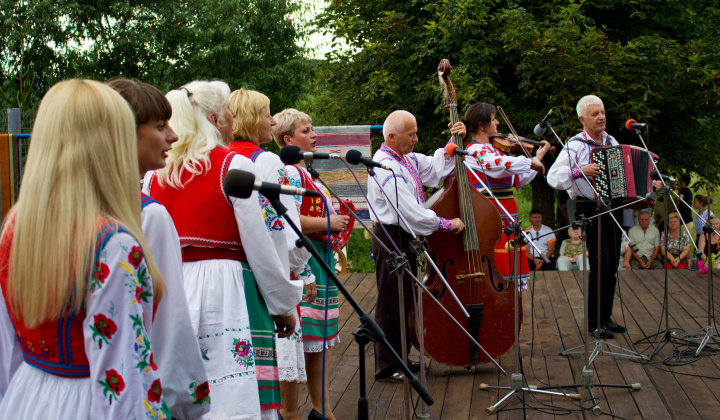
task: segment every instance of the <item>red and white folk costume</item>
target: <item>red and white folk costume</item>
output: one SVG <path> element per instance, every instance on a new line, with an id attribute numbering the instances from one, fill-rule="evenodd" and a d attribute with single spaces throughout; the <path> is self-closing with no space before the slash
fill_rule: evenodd
<path id="1" fill-rule="evenodd" d="M 231 169 L 239 169 L 258 174 L 250 160 L 225 148 L 217 147 L 208 154 L 209 163 L 202 174 L 192 177 L 186 172 L 183 176 L 183 188 L 161 187 L 157 179 L 151 174 L 146 175 L 143 189 L 165 206 L 172 217 L 178 232 L 182 248 L 184 280 L 192 324 L 199 341 L 209 380 L 212 399 L 210 418 L 261 419 L 261 394 L 265 388 L 258 390 L 257 370 L 278 372 L 272 365 L 274 359 L 273 328 L 269 315 L 290 315 L 301 298 L 301 290 L 291 282 L 266 228 L 258 203 L 258 195 L 254 191 L 249 199 L 240 199 L 226 196 L 222 189 L 223 176 Z M 251 337 L 251 316 L 263 322 L 271 322 L 265 332 L 269 337 Z M 280 407 L 264 407 L 267 411 Z"/>
<path id="2" fill-rule="evenodd" d="M 183 419 L 200 418 L 210 410 L 207 375 L 196 335 L 192 327 L 183 281 L 181 252 L 179 238 L 171 217 L 165 207 L 144 193 L 141 198 L 141 215 L 142 229 L 148 245 L 166 284 L 165 292 L 155 312 L 151 337 L 154 357 L 163 385 L 163 396 L 173 417 Z"/>
<path id="3" fill-rule="evenodd" d="M 472 153 L 477 153 L 477 159 L 473 156 L 466 156 L 465 161 L 471 169 L 467 169 L 471 185 L 481 192 L 485 194 L 498 209 L 503 222 L 503 228 L 510 226 L 512 221 L 498 206 L 496 202 L 491 198 L 477 178 L 481 179 L 484 184 L 490 189 L 503 206 L 514 219 L 518 216 L 517 205 L 513 197 L 513 190 L 530 183 L 538 173 L 530 167 L 532 159 L 524 156 L 511 156 L 498 149 L 491 144 L 472 141 L 467 145 L 466 150 Z M 495 245 L 495 261 L 499 272 L 505 278 L 511 278 L 513 274 L 513 259 L 514 253 L 506 250 L 506 244 L 511 238 L 503 233 L 499 241 Z M 519 251 L 519 265 L 520 284 L 525 285 L 529 274 L 529 270 L 525 245 Z"/>
<path id="4" fill-rule="evenodd" d="M 304 351 L 308 353 L 318 353 L 323 351 L 323 340 L 326 348 L 332 347 L 340 342 L 338 321 L 339 317 L 339 291 L 333 282 L 329 279 L 318 261 L 311 257 L 309 263 L 315 278 L 317 294 L 316 299 L 311 303 L 301 302 L 300 309 L 303 327 L 303 341 Z M 286 165 L 286 171 L 288 179 L 291 185 L 301 188 L 309 189 L 323 194 L 327 203 L 332 204 L 329 191 L 320 183 L 314 180 L 307 169 L 299 165 Z M 326 217 L 328 211 L 332 214 L 337 213 L 331 206 L 326 210 L 322 200 L 318 197 L 308 197 L 294 196 L 297 210 L 302 215 L 312 217 Z M 326 253 L 326 245 L 321 239 L 322 233 L 309 235 L 316 250 L 324 257 Z M 327 302 L 327 323 L 325 319 L 325 312 Z M 332 266 L 332 261 L 328 265 Z"/>
<path id="5" fill-rule="evenodd" d="M 315 278 L 308 263 L 311 255 L 305 248 L 298 248 L 295 244 L 298 238 L 297 234 L 289 227 L 283 219 L 278 217 L 277 212 L 263 195 L 258 195 L 266 226 L 279 253 L 281 249 L 287 249 L 286 255 L 288 260 L 290 276 L 305 285 L 315 283 Z M 288 338 L 277 338 L 277 358 L 280 381 L 293 382 L 307 382 L 307 375 L 305 365 L 301 324 L 298 308 L 295 312 L 296 322 L 295 332 Z M 290 185 L 285 166 L 275 153 L 267 152 L 254 143 L 241 139 L 236 139 L 229 144 L 228 148 L 252 160 L 262 181 L 282 185 Z M 300 227 L 300 220 L 293 196 L 282 193 L 278 198 L 287 209 L 286 218 L 290 218 L 296 226 Z M 282 259 L 285 255 L 279 255 Z"/>
<path id="6" fill-rule="evenodd" d="M 69 419 L 86 418 L 90 419 L 111 418 L 162 419 L 168 416 L 163 412 L 162 385 L 153 356 L 150 340 L 153 309 L 153 288 L 146 264 L 137 241 L 120 225 L 106 222 L 99 226 L 96 242 L 95 264 L 88 276 L 88 286 L 82 311 L 71 312 L 58 320 L 47 321 L 32 329 L 25 327 L 19 315 L 11 312 L 1 318 L 0 330 L 16 332 L 16 336 L 9 347 L 0 347 L 0 362 L 5 363 L 9 355 L 21 350 L 24 360 L 12 377 L 0 406 L 0 419 L 34 419 L 38 418 Z M 0 282 L 4 296 L 8 296 L 8 268 L 13 233 L 8 230 L 2 240 L 0 258 Z"/>

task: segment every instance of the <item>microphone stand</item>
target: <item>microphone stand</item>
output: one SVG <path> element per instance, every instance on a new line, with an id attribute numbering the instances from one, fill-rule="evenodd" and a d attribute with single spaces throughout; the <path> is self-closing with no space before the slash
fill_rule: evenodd
<path id="1" fill-rule="evenodd" d="M 668 226 L 669 202 L 672 200 L 670 192 L 671 190 L 658 168 L 654 160 L 650 159 L 654 170 L 658 173 L 662 186 L 661 190 L 664 195 L 663 216 L 664 224 L 663 222 L 665 256 L 663 254 L 664 270 L 664 285 L 663 308 L 663 313 L 661 319 L 664 314 L 665 322 L 665 330 L 660 330 L 662 324 L 658 324 L 658 333 L 642 338 L 633 344 L 646 343 L 656 346 L 647 358 L 651 359 L 662 350 L 667 343 L 672 341 L 676 331 L 670 329 L 669 324 L 669 301 L 668 278 L 668 261 L 667 254 L 669 253 L 668 244 L 669 239 Z M 639 138 L 644 148 L 649 154 L 649 150 L 642 136 L 639 127 L 634 130 Z M 660 342 L 654 339 L 661 337 Z M 677 208 L 673 201 L 673 205 Z"/>
<path id="2" fill-rule="evenodd" d="M 520 324 L 519 313 L 521 297 L 519 291 L 521 287 L 519 260 L 520 256 L 519 251 L 522 246 L 529 238 L 522 229 L 518 217 L 513 217 L 494 194 L 472 169 L 464 159 L 463 162 L 470 172 L 492 198 L 496 205 L 512 223 L 509 227 L 502 229 L 506 236 L 515 238 L 513 250 L 513 270 L 511 278 L 514 285 L 513 289 L 514 307 L 515 359 L 515 369 L 511 376 L 511 386 L 493 386 L 483 383 L 479 386 L 481 390 L 496 389 L 506 389 L 510 391 L 494 404 L 485 410 L 485 415 L 491 415 L 495 413 L 499 406 L 515 397 L 521 398 L 522 393 L 526 392 L 557 396 L 562 396 L 576 400 L 580 400 L 580 395 L 576 393 L 570 394 L 563 392 L 557 392 L 547 390 L 563 387 L 548 387 L 540 388 L 529 385 L 523 388 L 523 375 L 520 366 L 520 355 L 519 336 Z M 546 256 L 538 250 L 535 244 L 529 242 L 546 261 Z"/>
<path id="3" fill-rule="evenodd" d="M 427 390 L 413 374 L 403 360 L 394 350 L 387 340 L 383 331 L 369 314 L 363 310 L 344 285 L 336 276 L 334 270 L 329 267 L 322 256 L 316 250 L 307 236 L 306 237 L 290 218 L 286 217 L 287 209 L 279 199 L 279 194 L 264 194 L 272 204 L 279 216 L 283 216 L 287 222 L 299 237 L 296 243 L 298 247 L 305 247 L 316 259 L 328 276 L 359 316 L 361 324 L 353 333 L 355 340 L 359 345 L 360 393 L 358 401 L 358 420 L 368 420 L 368 403 L 365 391 L 365 356 L 364 349 L 366 344 L 372 341 L 381 344 L 389 353 L 400 367 L 406 378 L 410 378 L 409 383 L 427 405 L 432 405 L 434 400 Z"/>
<path id="4" fill-rule="evenodd" d="M 377 176 L 372 168 L 368 167 L 367 171 L 385 197 L 392 208 L 398 215 L 402 223 L 408 227 L 408 232 L 416 243 L 419 243 L 416 236 L 403 216 L 388 197 L 377 178 Z M 458 326 L 462 329 L 474 345 L 478 347 L 496 366 L 502 373 L 507 374 L 495 359 L 490 356 L 487 352 L 477 341 L 442 305 L 437 299 L 433 299 L 455 323 Z M 422 253 L 426 258 L 428 262 L 434 269 L 436 273 L 441 279 L 467 318 L 470 317 L 462 304 L 457 297 L 452 289 L 448 284 L 442 273 L 425 249 L 422 249 Z M 413 276 L 411 271 L 407 271 L 423 289 L 426 294 L 434 297 L 430 291 L 423 285 L 421 281 Z"/>
<path id="5" fill-rule="evenodd" d="M 713 281 L 713 271 L 715 263 L 712 258 L 711 237 L 712 232 L 719 233 L 712 228 L 709 222 L 711 211 L 708 203 L 708 217 L 703 227 L 703 233 L 707 242 L 705 246 L 707 251 L 705 263 L 707 267 L 708 279 L 708 295 L 707 318 L 707 325 L 700 329 L 698 333 L 687 336 L 684 338 L 693 342 L 698 341 L 698 347 L 694 355 L 698 357 L 710 340 L 711 340 L 716 347 L 710 348 L 713 352 L 717 351 L 720 344 L 714 336 L 714 331 L 713 322 L 714 318 L 712 305 L 714 296 Z M 707 196 L 710 197 L 710 189 L 708 185 L 707 190 Z M 701 338 L 697 335 L 704 332 L 704 334 Z M 704 253 L 705 250 L 700 250 Z"/>
<path id="6" fill-rule="evenodd" d="M 370 234 L 389 256 L 388 260 L 392 262 L 391 271 L 399 276 L 399 290 L 402 291 L 402 280 L 403 270 L 428 297 L 434 301 L 437 305 L 460 329 L 468 338 L 476 346 L 486 355 L 503 374 L 507 375 L 505 370 L 498 363 L 460 323 L 435 297 L 411 270 L 407 261 L 401 256 L 401 252 L 397 245 L 390 238 L 389 234 L 385 231 L 386 236 L 391 242 L 397 253 L 390 250 L 360 218 L 356 215 L 354 211 L 344 204 L 340 197 L 321 179 L 319 174 L 312 167 L 312 156 L 306 160 L 306 168 L 316 179 L 322 183 L 339 202 L 361 225 Z M 421 359 L 421 375 L 425 381 L 424 349 L 424 333 L 422 325 L 422 304 L 420 303 L 418 310 L 419 319 L 418 324 L 418 331 Z M 432 265 L 442 279 L 446 282 L 439 270 L 424 249 L 425 242 L 420 240 L 410 231 L 413 236 L 413 248 L 418 255 L 423 254 Z M 385 197 L 387 196 L 378 181 L 372 167 L 368 166 L 367 170 L 369 174 L 375 181 Z M 401 330 L 402 351 L 406 354 L 405 345 L 405 327 L 403 323 Z M 389 198 L 388 201 L 407 227 L 407 223 Z M 400 308 L 404 308 L 403 295 L 399 293 Z M 364 355 L 364 346 L 370 341 L 358 342 Z M 423 400 L 423 413 L 429 404 Z M 407 402 L 408 409 L 412 411 L 409 398 Z M 352 170 L 343 159 L 350 172 Z M 406 381 L 409 376 L 405 375 Z M 383 230 L 385 228 L 380 224 Z"/>

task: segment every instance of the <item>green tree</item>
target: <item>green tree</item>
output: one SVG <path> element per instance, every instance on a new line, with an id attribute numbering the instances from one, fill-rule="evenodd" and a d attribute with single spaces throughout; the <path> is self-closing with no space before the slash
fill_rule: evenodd
<path id="1" fill-rule="evenodd" d="M 454 67 L 451 77 L 457 89 L 461 112 L 473 102 L 487 102 L 502 105 L 521 135 L 532 137 L 532 128 L 550 107 L 560 107 L 564 119 L 553 119 L 554 127 L 567 137 L 582 129 L 573 108 L 580 97 L 593 92 L 604 99 L 608 117 L 608 130 L 623 143 L 640 144 L 637 135 L 622 128 L 626 119 L 633 118 L 651 124 L 648 135 L 642 134 L 652 150 L 660 155 L 662 168 L 670 173 L 693 172 L 707 182 L 718 185 L 720 154 L 714 151 L 719 137 L 720 69 L 719 40 L 720 8 L 713 2 L 699 1 L 612 0 L 600 3 L 581 0 L 522 1 L 448 0 L 379 1 L 349 0 L 331 2 L 316 21 L 317 27 L 348 43 L 350 49 L 331 52 L 318 70 L 321 83 L 316 89 L 313 107 L 330 116 L 339 124 L 378 123 L 393 109 L 403 108 L 417 114 L 423 152 L 442 145 L 447 122 L 440 105 L 436 68 L 440 58 L 448 58 Z M 543 204 L 539 192 L 547 193 L 543 186 L 535 185 L 534 204 Z M 539 178 L 535 184 L 546 184 Z"/>
<path id="2" fill-rule="evenodd" d="M 303 57 L 304 51 L 297 41 L 306 35 L 297 18 L 306 6 L 299 0 L 188 0 L 178 1 L 136 0 L 131 2 L 47 0 L 32 1 L 0 0 L 0 16 L 3 22 L 0 33 L 5 42 L 0 48 L 0 71 L 3 107 L 20 106 L 25 109 L 32 108 L 47 89 L 55 82 L 70 77 L 88 77 L 103 80 L 115 76 L 134 77 L 168 90 L 194 79 L 223 79 L 233 88 L 245 87 L 259 90 L 269 95 L 275 109 L 290 106 L 301 96 L 309 68 Z"/>

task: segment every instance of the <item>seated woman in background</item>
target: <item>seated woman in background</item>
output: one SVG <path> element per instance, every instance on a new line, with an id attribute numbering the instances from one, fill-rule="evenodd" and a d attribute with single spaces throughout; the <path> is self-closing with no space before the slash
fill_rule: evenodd
<path id="1" fill-rule="evenodd" d="M 557 263 L 557 269 L 566 271 L 571 270 L 583 270 L 583 267 L 586 266 L 588 256 L 582 257 L 582 241 L 580 237 L 581 233 L 581 229 L 573 229 L 571 226 L 568 230 L 570 238 L 563 241 L 560 248 Z"/>
<path id="2" fill-rule="evenodd" d="M 714 231 L 710 233 L 710 242 L 706 242 L 706 235 L 703 233 L 700 237 L 698 243 L 698 251 L 700 254 L 701 261 L 698 262 L 698 267 L 704 274 L 709 266 L 715 266 L 717 269 L 720 264 L 720 237 L 717 232 L 720 232 L 720 219 L 712 215 L 708 222 Z M 708 256 L 710 256 L 710 261 L 708 261 Z"/>
<path id="3" fill-rule="evenodd" d="M 698 214 L 694 220 L 696 232 L 696 241 L 698 241 L 702 235 L 703 231 L 703 227 L 710 216 L 714 215 L 708 208 L 709 204 L 712 204 L 712 199 L 711 199 L 705 195 L 698 194 L 694 197 L 692 205 Z"/>
<path id="4" fill-rule="evenodd" d="M 153 310 L 161 300 L 165 287 L 163 279 L 150 253 L 140 225 L 139 174 L 135 118 L 126 101 L 110 87 L 94 81 L 75 79 L 55 84 L 42 99 L 35 122 L 19 199 L 5 220 L 0 248 L 0 283 L 11 322 L 0 325 L 0 330 L 15 330 L 17 339 L 9 346 L 0 347 L 0 363 L 4 364 L 14 347 L 20 347 L 25 361 L 14 374 L 0 405 L 1 419 L 86 419 L 167 418 L 169 413 L 163 411 L 162 385 L 154 364 L 150 339 Z"/>
<path id="5" fill-rule="evenodd" d="M 661 251 L 660 252 L 664 259 L 668 269 L 688 269 L 688 257 L 691 252 L 691 244 L 690 239 L 685 231 L 681 229 L 681 220 L 678 212 L 673 212 L 668 215 L 668 237 L 667 250 L 665 246 L 665 232 L 662 232 L 660 240 Z"/>

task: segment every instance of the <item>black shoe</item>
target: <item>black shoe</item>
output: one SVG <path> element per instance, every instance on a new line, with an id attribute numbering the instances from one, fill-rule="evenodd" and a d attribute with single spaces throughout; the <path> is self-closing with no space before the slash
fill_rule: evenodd
<path id="1" fill-rule="evenodd" d="M 603 326 L 599 327 L 601 328 L 597 328 L 591 331 L 590 334 L 591 335 L 597 338 L 602 339 L 610 339 L 615 337 L 614 333 Z"/>
<path id="2" fill-rule="evenodd" d="M 414 373 L 420 372 L 421 368 L 421 366 L 420 362 L 416 361 L 408 361 L 408 364 L 407 364 L 411 372 L 416 372 Z"/>
<path id="3" fill-rule="evenodd" d="M 626 332 L 627 331 L 626 327 L 623 326 L 617 323 L 611 319 L 611 320 L 604 324 L 604 328 L 614 333 L 616 333 L 621 334 Z"/>
<path id="4" fill-rule="evenodd" d="M 386 375 L 380 376 L 376 376 L 375 381 L 385 382 L 402 383 L 404 379 L 404 374 L 401 372 L 397 371 Z"/>
<path id="5" fill-rule="evenodd" d="M 323 420 L 323 417 L 321 413 L 314 409 L 312 409 L 308 416 L 308 420 Z"/>

